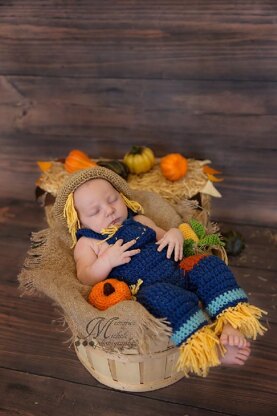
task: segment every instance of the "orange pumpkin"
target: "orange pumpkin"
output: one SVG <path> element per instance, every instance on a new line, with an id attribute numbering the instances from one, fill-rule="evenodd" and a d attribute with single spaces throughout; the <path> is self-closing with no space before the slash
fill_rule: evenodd
<path id="1" fill-rule="evenodd" d="M 162 158 L 161 159 L 160 164 L 160 168 L 162 173 L 165 178 L 171 181 L 176 181 L 180 179 L 186 175 L 188 166 L 187 159 L 180 154 L 178 153 L 171 153 Z"/>
<path id="2" fill-rule="evenodd" d="M 116 279 L 107 279 L 94 285 L 89 293 L 88 300 L 91 305 L 100 310 L 105 310 L 110 307 L 121 301 L 126 300 L 130 300 L 132 297 L 131 292 L 128 285 L 124 282 L 120 281 Z"/>
<path id="3" fill-rule="evenodd" d="M 68 154 L 68 155 L 65 160 L 65 167 L 66 171 L 70 173 L 83 169 L 96 166 L 96 162 L 89 158 L 87 154 L 79 150 L 75 149 Z"/>

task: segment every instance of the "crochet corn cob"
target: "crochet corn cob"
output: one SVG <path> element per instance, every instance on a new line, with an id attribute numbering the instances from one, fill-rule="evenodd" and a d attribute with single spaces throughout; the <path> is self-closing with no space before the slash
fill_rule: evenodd
<path id="1" fill-rule="evenodd" d="M 184 238 L 183 251 L 184 257 L 188 257 L 193 255 L 207 251 L 211 248 L 219 247 L 220 246 L 224 246 L 224 244 L 219 233 L 211 234 L 206 234 L 205 227 L 201 223 L 194 219 L 190 219 L 189 223 L 183 223 L 179 225 L 179 229 L 182 233 Z"/>
<path id="2" fill-rule="evenodd" d="M 183 236 L 185 240 L 190 240 L 190 239 L 194 241 L 194 242 L 198 242 L 199 240 L 199 239 L 196 234 L 193 230 L 191 226 L 187 223 L 183 223 L 179 225 L 179 229 L 182 233 Z"/>

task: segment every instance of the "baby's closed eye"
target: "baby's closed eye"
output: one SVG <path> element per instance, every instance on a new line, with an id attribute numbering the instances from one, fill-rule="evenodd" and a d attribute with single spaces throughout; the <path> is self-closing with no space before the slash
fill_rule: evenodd
<path id="1" fill-rule="evenodd" d="M 100 211 L 100 209 L 98 208 L 96 209 L 95 209 L 89 213 L 88 217 L 89 215 L 89 217 L 97 215 Z"/>
<path id="2" fill-rule="evenodd" d="M 107 201 L 108 203 L 112 203 L 117 201 L 116 200 L 118 199 L 118 196 L 117 195 L 113 195 L 109 197 Z"/>

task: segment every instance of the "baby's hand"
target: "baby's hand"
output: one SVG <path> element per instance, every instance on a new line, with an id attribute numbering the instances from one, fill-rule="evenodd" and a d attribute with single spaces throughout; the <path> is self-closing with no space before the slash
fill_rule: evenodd
<path id="1" fill-rule="evenodd" d="M 106 251 L 102 254 L 101 259 L 106 261 L 109 262 L 111 268 L 113 268 L 117 266 L 125 264 L 131 261 L 131 257 L 139 253 L 141 249 L 137 249 L 129 250 L 129 248 L 133 246 L 136 242 L 136 240 L 132 240 L 128 242 L 123 244 L 123 239 L 118 239 L 115 244 L 109 246 Z"/>
<path id="2" fill-rule="evenodd" d="M 170 258 L 174 250 L 174 260 L 177 261 L 182 259 L 183 257 L 183 236 L 181 232 L 181 231 L 176 228 L 172 228 L 167 232 L 164 235 L 156 244 L 160 245 L 159 246 L 157 250 L 160 252 L 164 247 L 168 246 L 167 253 L 167 258 Z"/>

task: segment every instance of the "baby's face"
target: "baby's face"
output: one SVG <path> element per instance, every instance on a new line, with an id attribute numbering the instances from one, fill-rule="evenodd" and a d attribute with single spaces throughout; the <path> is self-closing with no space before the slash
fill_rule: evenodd
<path id="1" fill-rule="evenodd" d="M 82 226 L 90 229 L 100 234 L 101 230 L 115 224 L 121 224 L 128 217 L 128 210 L 119 192 L 107 181 L 103 179 L 93 179 L 79 186 L 74 193 L 74 205 L 77 210 L 79 219 Z"/>

